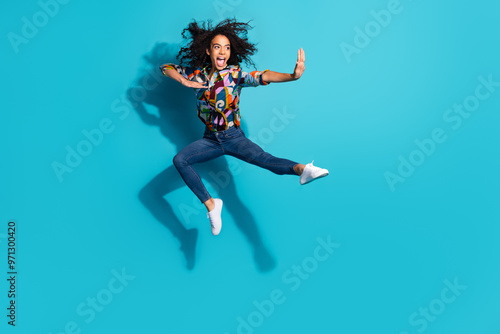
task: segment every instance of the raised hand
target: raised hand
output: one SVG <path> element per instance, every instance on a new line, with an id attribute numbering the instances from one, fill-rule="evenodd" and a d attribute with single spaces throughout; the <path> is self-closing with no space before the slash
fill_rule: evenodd
<path id="1" fill-rule="evenodd" d="M 301 47 L 298 51 L 298 56 L 295 68 L 293 73 L 292 76 L 295 80 L 299 79 L 302 75 L 305 69 L 305 54 L 303 49 Z"/>

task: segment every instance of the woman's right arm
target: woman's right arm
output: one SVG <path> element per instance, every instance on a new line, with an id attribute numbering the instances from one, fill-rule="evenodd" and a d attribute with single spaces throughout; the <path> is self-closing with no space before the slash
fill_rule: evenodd
<path id="1" fill-rule="evenodd" d="M 181 66 L 170 64 L 165 64 L 160 67 L 160 68 L 163 74 L 168 77 L 179 82 L 180 83 L 184 86 L 192 88 L 200 89 L 201 88 L 207 88 L 206 83 L 200 83 L 193 81 L 191 81 L 179 72 L 179 70 L 185 73 L 185 72 Z"/>

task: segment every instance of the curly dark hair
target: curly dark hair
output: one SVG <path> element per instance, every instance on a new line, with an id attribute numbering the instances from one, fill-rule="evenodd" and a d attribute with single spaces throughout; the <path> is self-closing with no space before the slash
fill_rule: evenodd
<path id="1" fill-rule="evenodd" d="M 239 22 L 234 19 L 225 19 L 213 27 L 211 20 L 204 22 L 200 25 L 194 19 L 182 32 L 182 37 L 187 41 L 187 45 L 181 48 L 177 57 L 181 64 L 193 67 L 203 67 L 212 63 L 205 50 L 210 48 L 212 39 L 217 35 L 223 35 L 230 41 L 231 49 L 230 57 L 227 62 L 228 65 L 238 65 L 243 62 L 254 67 L 256 67 L 250 57 L 257 52 L 256 46 L 248 41 L 247 36 L 248 30 L 253 28 L 249 23 Z"/>

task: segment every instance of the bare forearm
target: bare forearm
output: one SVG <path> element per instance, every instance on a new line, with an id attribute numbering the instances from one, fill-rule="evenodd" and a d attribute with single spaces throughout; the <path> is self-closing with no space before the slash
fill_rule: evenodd
<path id="1" fill-rule="evenodd" d="M 262 74 L 262 77 L 263 81 L 268 82 L 285 82 L 297 80 L 293 76 L 293 74 L 283 73 L 271 71 L 267 71 Z"/>
<path id="2" fill-rule="evenodd" d="M 300 48 L 297 55 L 297 60 L 295 68 L 292 74 L 275 72 L 271 71 L 267 71 L 262 74 L 262 80 L 266 82 L 284 82 L 298 80 L 302 75 L 305 69 L 305 56 L 304 49 Z"/>

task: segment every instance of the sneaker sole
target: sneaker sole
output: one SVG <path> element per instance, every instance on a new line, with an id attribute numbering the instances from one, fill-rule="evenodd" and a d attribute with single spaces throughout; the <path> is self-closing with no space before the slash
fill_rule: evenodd
<path id="1" fill-rule="evenodd" d="M 312 179 L 307 181 L 308 182 L 301 183 L 301 185 L 304 185 L 309 183 L 320 178 L 322 178 L 329 175 L 329 173 L 325 173 L 323 174 L 322 174 Z"/>

